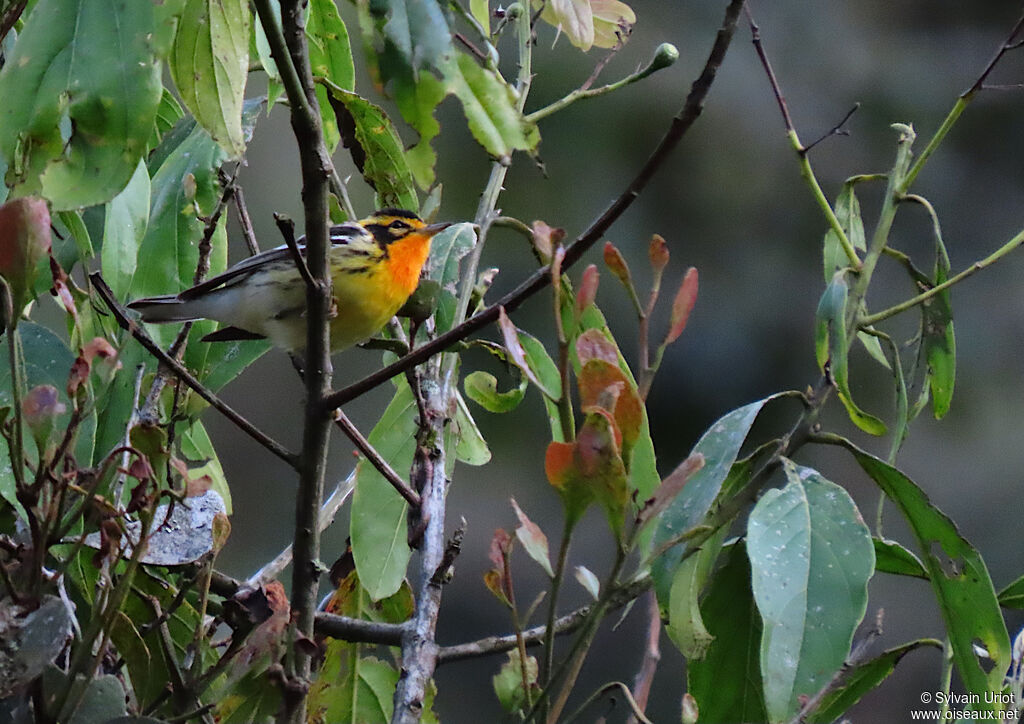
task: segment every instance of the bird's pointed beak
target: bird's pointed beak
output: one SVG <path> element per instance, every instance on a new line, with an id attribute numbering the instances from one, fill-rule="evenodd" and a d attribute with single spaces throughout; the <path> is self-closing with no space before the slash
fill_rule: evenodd
<path id="1" fill-rule="evenodd" d="M 442 222 L 427 225 L 421 228 L 421 233 L 427 236 L 431 237 L 453 225 L 453 222 Z"/>

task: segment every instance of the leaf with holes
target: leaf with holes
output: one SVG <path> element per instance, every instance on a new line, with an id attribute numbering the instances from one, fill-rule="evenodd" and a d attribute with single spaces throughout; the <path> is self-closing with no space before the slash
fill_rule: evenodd
<path id="1" fill-rule="evenodd" d="M 901 510 L 918 542 L 920 555 L 926 569 L 946 625 L 956 667 L 967 690 L 984 699 L 983 692 L 999 690 L 1010 660 L 1010 641 L 990 575 L 980 554 L 958 531 L 953 521 L 931 503 L 923 490 L 896 468 L 861 450 L 847 440 L 842 445 L 849 450 L 863 469 Z M 993 710 L 994 703 L 982 701 L 980 707 Z M 982 661 L 977 652 L 979 647 L 988 653 Z"/>

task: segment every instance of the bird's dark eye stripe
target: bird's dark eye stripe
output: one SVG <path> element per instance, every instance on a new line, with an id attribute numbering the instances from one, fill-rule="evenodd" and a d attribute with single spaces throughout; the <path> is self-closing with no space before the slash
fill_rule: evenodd
<path id="1" fill-rule="evenodd" d="M 363 231 L 362 227 L 350 224 L 343 224 L 331 228 L 330 233 L 330 239 L 333 244 L 347 244 L 352 237 L 361 235 Z"/>

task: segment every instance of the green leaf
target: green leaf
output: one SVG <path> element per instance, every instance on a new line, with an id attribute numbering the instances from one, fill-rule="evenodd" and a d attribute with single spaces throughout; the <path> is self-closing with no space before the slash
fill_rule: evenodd
<path id="1" fill-rule="evenodd" d="M 835 202 L 835 213 L 841 227 L 854 248 L 862 251 L 866 251 L 866 237 L 859 203 L 854 190 L 855 185 L 865 178 L 856 176 L 845 181 Z M 850 266 L 850 261 L 840 245 L 836 232 L 830 228 L 825 235 L 823 243 L 824 271 L 825 282 L 832 280 L 836 272 Z"/>
<path id="2" fill-rule="evenodd" d="M 361 459 L 357 466 L 355 489 L 352 502 L 350 531 L 354 559 L 362 584 L 375 601 L 395 594 L 401 585 L 411 553 L 407 543 L 406 502 L 373 466 Z M 411 467 L 416 444 L 416 404 L 407 383 L 401 382 L 395 395 L 368 437 L 369 442 L 400 475 L 406 475 Z"/>
<path id="3" fill-rule="evenodd" d="M 479 65 L 476 60 L 459 52 L 456 59 L 448 61 L 442 69 L 448 90 L 459 98 L 471 133 L 476 140 L 494 158 L 506 158 L 515 150 L 534 150 L 539 142 L 539 136 L 535 127 L 526 123 L 518 109 L 513 89 L 492 71 Z"/>
<path id="4" fill-rule="evenodd" d="M 123 302 L 127 297 L 136 268 L 138 251 L 146 230 L 149 216 L 150 194 L 150 180 L 145 163 L 141 159 L 135 173 L 124 190 L 108 203 L 106 213 L 101 258 L 103 276 L 118 299 Z"/>
<path id="5" fill-rule="evenodd" d="M 337 117 L 343 143 L 352 155 L 353 161 L 367 182 L 376 192 L 378 206 L 391 206 L 417 211 L 419 204 L 411 172 L 405 159 L 402 141 L 384 111 L 369 101 L 326 80 L 322 80 L 328 89 L 331 105 Z"/>
<path id="6" fill-rule="evenodd" d="M 722 544 L 729 532 L 728 526 L 723 526 L 707 541 L 703 543 L 699 551 L 677 567 L 670 591 L 666 631 L 671 639 L 689 662 L 703 658 L 714 639 L 707 629 L 702 617 L 699 600 L 720 552 Z"/>
<path id="7" fill-rule="evenodd" d="M 456 393 L 456 409 L 454 419 L 454 431 L 457 435 L 457 441 L 455 451 L 455 457 L 460 461 L 469 465 L 478 466 L 484 465 L 491 460 L 491 452 L 462 396 Z"/>
<path id="8" fill-rule="evenodd" d="M 371 3 L 371 12 L 380 17 L 386 15 L 383 31 L 385 37 L 399 52 L 404 60 L 413 70 L 438 67 L 453 50 L 451 33 L 443 12 L 437 0 L 380 0 Z"/>
<path id="9" fill-rule="evenodd" d="M 177 33 L 168 64 L 172 77 L 184 104 L 203 127 L 230 157 L 239 158 L 245 151 L 245 142 L 242 125 L 242 112 L 249 59 L 249 32 L 250 14 L 245 0 L 186 0 L 180 26 L 188 31 Z"/>
<path id="10" fill-rule="evenodd" d="M 64 210 L 104 203 L 121 191 L 132 176 L 150 138 L 162 92 L 159 56 L 168 31 L 166 26 L 182 3 L 118 2 L 114 0 L 39 0 L 28 17 L 13 52 L 0 72 L 0 150 L 8 164 L 6 184 L 18 187 L 19 195 L 40 194 L 50 200 L 53 210 Z"/>
<path id="11" fill-rule="evenodd" d="M 876 557 L 876 571 L 899 575 L 928 579 L 928 574 L 920 560 L 914 553 L 895 541 L 877 538 L 872 538 Z"/>
<path id="12" fill-rule="evenodd" d="M 268 107 L 272 107 L 283 92 L 283 87 L 279 70 L 272 56 L 270 47 L 262 21 L 258 13 L 253 13 L 254 44 L 260 63 L 268 77 Z M 274 15 L 280 24 L 280 9 L 278 0 L 269 0 Z"/>
<path id="13" fill-rule="evenodd" d="M 850 451 L 863 469 L 899 508 L 908 522 L 918 543 L 920 554 L 940 607 L 953 651 L 953 660 L 966 689 L 984 698 L 984 692 L 1000 690 L 1004 673 L 1010 663 L 1010 642 L 990 576 L 981 555 L 958 531 L 953 521 L 931 503 L 923 490 L 901 472 L 879 459 L 861 450 L 847 440 L 841 443 Z M 991 668 L 982 666 L 976 653 L 976 643 L 988 652 Z M 993 709 L 993 703 L 981 701 L 982 708 Z"/>
<path id="14" fill-rule="evenodd" d="M 891 366 L 882 349 L 879 338 L 860 330 L 857 334 L 858 339 L 869 355 L 885 368 L 890 369 Z"/>
<path id="15" fill-rule="evenodd" d="M 190 464 L 197 463 L 204 463 L 197 467 L 190 466 L 189 475 L 194 479 L 204 475 L 209 476 L 211 481 L 211 489 L 220 495 L 223 500 L 227 514 L 230 515 L 232 509 L 230 488 L 216 451 L 203 424 L 197 420 L 186 429 L 181 438 L 180 445 L 181 453 Z"/>
<path id="16" fill-rule="evenodd" d="M 84 262 L 94 256 L 94 250 L 90 234 L 83 220 L 82 212 L 76 210 L 72 211 L 60 211 L 57 215 L 68 231 L 74 241 L 79 261 Z"/>
<path id="17" fill-rule="evenodd" d="M 489 412 L 500 414 L 516 409 L 524 397 L 529 383 L 525 376 L 519 376 L 519 385 L 506 391 L 497 391 L 497 379 L 492 375 L 483 371 L 474 371 L 464 378 L 464 387 L 466 395 Z"/>
<path id="18" fill-rule="evenodd" d="M 1021 576 L 999 592 L 998 599 L 1001 606 L 1009 608 L 1020 609 L 1024 609 L 1024 576 Z"/>
<path id="19" fill-rule="evenodd" d="M 519 522 L 515 532 L 517 538 L 520 542 L 528 556 L 543 568 L 548 577 L 554 579 L 554 574 L 550 560 L 548 540 L 542 529 L 523 512 L 513 497 L 511 503 Z"/>
<path id="20" fill-rule="evenodd" d="M 498 673 L 492 677 L 492 686 L 502 708 L 511 713 L 520 712 L 527 708 L 528 698 L 527 693 L 524 689 L 523 661 L 518 650 L 514 649 L 507 653 L 507 659 L 502 665 Z M 539 667 L 536 658 L 532 656 L 527 656 L 525 664 L 527 682 L 531 687 L 536 685 Z"/>
<path id="21" fill-rule="evenodd" d="M 847 302 L 848 290 L 844 272 L 837 272 L 823 294 L 816 313 L 815 350 L 819 367 L 833 381 L 838 394 L 852 422 L 865 432 L 878 436 L 885 435 L 886 427 L 881 420 L 863 411 L 853 402 L 849 385 L 848 364 L 849 344 L 847 334 Z"/>
<path id="22" fill-rule="evenodd" d="M 916 649 L 928 646 L 941 649 L 941 645 L 938 641 L 925 639 L 910 642 L 888 650 L 865 662 L 849 668 L 840 685 L 829 692 L 822 701 L 818 709 L 806 720 L 811 723 L 826 724 L 842 719 L 844 714 L 867 694 L 879 686 L 894 670 L 896 666 L 907 654 Z"/>
<path id="23" fill-rule="evenodd" d="M 168 90 L 164 88 L 157 111 L 153 132 L 148 144 L 149 149 L 155 149 L 160 143 L 164 135 L 172 129 L 185 114 L 174 95 Z"/>
<path id="24" fill-rule="evenodd" d="M 486 34 L 490 35 L 490 12 L 488 0 L 470 0 L 469 5 L 470 11 L 473 17 L 481 26 Z"/>
<path id="25" fill-rule="evenodd" d="M 515 365 L 531 383 L 535 385 L 547 398 L 553 401 L 559 400 L 562 393 L 561 378 L 557 367 L 540 341 L 526 332 L 518 329 L 502 311 L 499 320 L 499 325 L 508 355 L 508 361 Z"/>
<path id="26" fill-rule="evenodd" d="M 874 568 L 874 550 L 869 532 L 848 492 L 811 470 L 783 460 L 788 483 L 784 488 L 767 491 L 751 512 L 748 522 L 747 547 L 752 569 L 752 589 L 765 626 L 761 646 L 761 667 L 766 705 L 770 722 L 787 721 L 801 707 L 801 697 L 816 694 L 842 666 L 849 652 L 853 634 L 864 615 L 867 602 L 867 585 Z"/>
<path id="27" fill-rule="evenodd" d="M 431 252 L 423 272 L 423 278 L 436 281 L 440 286 L 440 292 L 435 319 L 436 334 L 441 334 L 452 328 L 456 324 L 455 316 L 457 288 L 460 281 L 460 260 L 473 249 L 477 242 L 476 233 L 471 223 L 460 223 L 452 226 L 435 236 L 431 243 Z"/>
<path id="28" fill-rule="evenodd" d="M 779 396 L 774 395 L 736 409 L 716 421 L 704 434 L 689 455 L 702 454 L 706 465 L 690 478 L 683 490 L 667 507 L 656 525 L 653 540 L 655 548 L 666 543 L 702 522 L 712 505 L 738 456 L 741 447 L 754 421 L 764 405 Z M 664 608 L 668 605 L 672 585 L 682 552 L 681 546 L 676 546 L 662 554 L 652 565 L 652 573 L 659 602 Z"/>
<path id="29" fill-rule="evenodd" d="M 70 724 L 93 724 L 97 722 L 106 722 L 113 718 L 126 715 L 125 689 L 118 677 L 111 675 L 99 675 L 89 681 L 84 694 L 72 717 L 68 720 Z"/>
<path id="30" fill-rule="evenodd" d="M 431 142 L 440 133 L 440 125 L 434 117 L 435 109 L 448 94 L 450 90 L 443 81 L 430 73 L 420 73 L 417 79 L 409 69 L 396 75 L 392 82 L 392 88 L 397 106 L 403 118 L 418 134 L 418 142 L 406 151 L 406 159 L 417 184 L 424 189 L 429 188 L 435 181 L 436 154 L 431 147 Z"/>
<path id="31" fill-rule="evenodd" d="M 26 321 L 18 326 L 17 332 L 20 336 L 26 389 L 22 391 L 22 396 L 29 389 L 41 385 L 51 385 L 60 391 L 59 400 L 68 410 L 55 421 L 56 430 L 63 430 L 70 418 L 71 406 L 65 392 L 68 376 L 76 356 L 61 339 L 45 327 Z M 20 510 L 15 497 L 15 484 L 6 439 L 0 435 L 0 457 L 4 462 L 0 467 L 0 496 Z M 11 367 L 5 353 L 0 366 L 0 408 L 13 406 Z"/>
<path id="32" fill-rule="evenodd" d="M 306 29 L 311 67 L 314 75 L 325 78 L 340 88 L 350 91 L 354 90 L 355 73 L 348 33 L 333 0 L 313 0 L 310 5 Z M 322 85 L 316 88 L 326 145 L 332 154 L 340 140 L 337 120 L 328 98 L 327 91 Z"/>
<path id="33" fill-rule="evenodd" d="M 688 690 L 698 701 L 701 724 L 734 724 L 738 722 L 765 722 L 768 718 L 765 710 L 758 650 L 762 635 L 762 622 L 752 597 L 750 565 L 743 542 L 730 546 L 723 565 L 712 578 L 703 602 L 705 625 L 713 640 L 702 659 L 686 662 Z"/>

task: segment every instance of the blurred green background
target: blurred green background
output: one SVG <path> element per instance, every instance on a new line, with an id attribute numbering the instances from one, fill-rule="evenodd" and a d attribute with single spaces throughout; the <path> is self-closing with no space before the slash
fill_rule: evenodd
<path id="1" fill-rule="evenodd" d="M 812 346 L 813 315 L 823 284 L 819 246 L 826 226 L 804 184 L 745 24 L 741 24 L 703 115 L 662 172 L 609 234 L 630 261 L 641 288 L 647 283 L 646 243 L 654 231 L 666 237 L 674 257 L 666 278 L 674 284 L 690 264 L 700 269 L 700 297 L 687 331 L 669 353 L 650 396 L 649 410 L 661 470 L 669 472 L 716 417 L 779 389 L 803 389 L 817 378 Z M 807 144 L 836 124 L 856 102 L 862 105 L 847 125 L 849 136 L 829 138 L 810 153 L 820 182 L 831 199 L 850 174 L 887 171 L 896 145 L 890 122 L 911 122 L 919 133 L 918 151 L 992 55 L 1020 14 L 1018 2 L 864 1 L 855 3 L 759 2 L 752 7 L 801 138 Z M 1024 260 L 1013 256 L 956 288 L 953 299 L 960 359 L 952 412 L 940 423 L 925 415 L 914 425 L 898 463 L 960 527 L 986 558 L 997 589 L 1022 573 L 1019 525 L 1024 445 L 1020 444 L 1019 417 L 1024 404 L 1020 341 L 1024 327 L 1024 297 L 1016 290 Z M 682 54 L 677 65 L 612 95 L 580 103 L 542 122 L 544 174 L 527 158 L 516 158 L 499 205 L 505 213 L 529 221 L 540 219 L 577 235 L 624 187 L 676 113 L 713 40 L 726 3 L 632 0 L 638 21 L 628 45 L 610 61 L 600 81 L 618 79 L 647 62 L 660 42 L 673 42 Z M 555 542 L 561 525 L 560 502 L 544 480 L 543 459 L 549 428 L 534 390 L 519 411 L 501 418 L 472 407 L 494 453 L 486 468 L 457 467 L 449 497 L 449 530 L 464 516 L 469 526 L 454 580 L 446 589 L 438 636 L 441 643 L 455 643 L 510 629 L 504 611 L 482 586 L 488 543 L 495 527 L 514 528 L 511 495 Z M 988 253 L 1024 227 L 1024 146 L 1019 139 L 1024 92 L 991 90 L 976 99 L 914 186 L 939 212 L 955 272 Z M 234 491 L 233 535 L 219 562 L 230 573 L 246 577 L 289 542 L 296 480 L 290 470 L 211 412 L 206 420 Z M 296 153 L 285 110 L 279 108 L 258 125 L 241 178 L 263 248 L 279 244 L 271 212 L 301 216 Z M 302 390 L 284 355 L 272 352 L 225 390 L 228 400 L 261 427 L 298 447 Z M 441 106 L 438 178 L 445 185 L 440 219 L 471 219 L 488 172 L 488 160 L 467 134 L 457 102 L 450 98 Z M 941 636 L 941 622 L 927 583 L 879 576 L 872 584 L 867 620 L 884 607 L 884 632 L 876 650 L 921 636 Z M 436 709 L 445 723 L 493 721 L 498 708 L 489 687 L 503 656 L 442 667 Z M 939 688 L 939 653 L 911 653 L 886 686 L 851 712 L 853 721 L 906 721 L 923 691 Z M 544 27 L 534 58 L 536 77 L 527 110 L 539 108 L 576 87 L 589 76 L 602 51 L 584 55 Z M 638 607 L 613 633 L 606 624 L 578 687 L 587 694 L 609 680 L 631 682 L 642 655 L 643 618 Z M 501 268 L 491 298 L 510 288 L 535 267 L 523 238 L 499 229 L 492 234 L 483 264 Z M 870 521 L 878 493 L 841 452 L 805 450 L 799 459 L 850 490 Z M 666 639 L 649 712 L 654 721 L 676 721 L 685 679 L 682 659 Z M 891 420 L 893 401 L 889 374 L 860 352 L 853 357 L 853 385 L 862 406 Z M 582 524 L 569 560 L 600 573 L 607 567 L 613 543 L 599 514 Z M 635 323 L 626 296 L 606 272 L 598 298 L 624 350 L 632 355 Z M 899 214 L 893 242 L 929 267 L 930 225 L 922 212 L 912 208 Z M 868 301 L 876 311 L 912 292 L 902 271 L 885 266 Z M 335 359 L 336 387 L 378 367 L 380 354 L 356 349 Z M 541 294 L 513 316 L 517 323 L 550 341 L 549 295 Z M 390 397 L 386 386 L 345 408 L 367 433 Z M 515 558 L 518 599 L 528 604 L 543 584 L 541 571 L 521 553 Z M 759 440 L 782 431 L 798 412 L 784 402 L 754 428 Z M 889 442 L 865 439 L 835 409 L 824 423 L 884 457 Z M 358 211 L 369 212 L 372 201 L 343 149 L 335 156 L 342 175 L 355 174 L 351 186 Z M 354 463 L 349 442 L 336 435 L 332 445 L 331 479 L 343 478 Z M 1024 81 L 1024 50 L 1006 57 L 991 81 L 1009 84 Z M 323 557 L 328 564 L 344 549 L 346 511 L 325 538 Z M 867 222 L 877 213 L 880 188 L 859 189 Z M 581 588 L 570 578 L 562 598 L 564 610 L 587 601 Z M 893 510 L 888 510 L 885 534 L 912 543 Z M 884 326 L 905 338 L 915 333 L 913 313 Z M 467 354 L 464 372 L 488 362 Z M 231 228 L 233 253 L 242 254 L 237 228 Z M 1024 618 L 1010 613 L 1011 638 Z M 598 706 L 582 719 L 591 722 L 604 711 Z M 356 90 L 373 93 L 365 75 Z M 625 720 L 621 705 L 608 718 Z M 600 263 L 599 248 L 585 260 Z"/>

